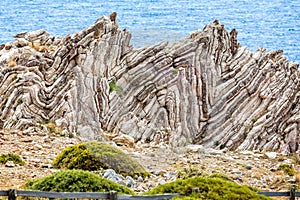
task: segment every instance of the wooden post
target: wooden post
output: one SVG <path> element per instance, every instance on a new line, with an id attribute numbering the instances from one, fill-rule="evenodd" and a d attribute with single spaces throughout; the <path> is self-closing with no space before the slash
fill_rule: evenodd
<path id="1" fill-rule="evenodd" d="M 118 198 L 118 196 L 116 191 L 110 191 L 109 194 L 109 200 L 117 200 Z"/>
<path id="2" fill-rule="evenodd" d="M 291 187 L 290 192 L 290 200 L 295 200 L 295 187 L 293 187 L 295 186 Z"/>
<path id="3" fill-rule="evenodd" d="M 8 200 L 16 200 L 16 198 L 17 194 L 16 189 L 9 189 L 8 198 Z"/>

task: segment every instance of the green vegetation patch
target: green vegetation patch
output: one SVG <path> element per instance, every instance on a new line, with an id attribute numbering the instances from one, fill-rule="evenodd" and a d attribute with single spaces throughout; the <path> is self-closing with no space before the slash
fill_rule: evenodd
<path id="1" fill-rule="evenodd" d="M 172 199 L 196 200 L 196 199 L 225 200 L 229 199 L 234 200 L 270 200 L 270 198 L 262 195 L 258 195 L 256 190 L 254 188 L 247 186 L 241 186 L 233 182 L 225 180 L 220 178 L 202 177 L 193 177 L 185 180 L 179 179 L 174 182 L 161 185 L 146 193 L 145 194 L 149 195 L 154 194 L 173 193 L 188 194 L 187 196 L 183 196 L 174 198 Z M 193 188 L 197 188 L 197 192 L 192 192 Z"/>
<path id="2" fill-rule="evenodd" d="M 21 157 L 15 154 L 9 153 L 7 154 L 2 154 L 0 157 L 0 163 L 4 164 L 8 161 L 11 161 L 15 164 L 21 165 L 21 166 L 25 165 L 25 162 L 20 158 Z"/>
<path id="3" fill-rule="evenodd" d="M 295 172 L 289 164 L 280 164 L 278 168 L 278 170 L 282 170 L 287 174 L 290 176 L 296 175 L 295 174 Z"/>
<path id="4" fill-rule="evenodd" d="M 178 175 L 177 173 L 177 178 L 181 179 L 185 179 L 197 176 L 207 176 L 209 175 L 205 172 L 204 172 L 202 168 L 198 166 L 190 165 L 192 166 L 186 167 L 182 168 L 184 169 L 179 170 Z"/>
<path id="5" fill-rule="evenodd" d="M 122 88 L 115 83 L 117 82 L 110 82 L 109 85 L 109 90 L 110 92 L 117 91 L 115 92 L 119 95 L 121 95 L 122 91 Z"/>
<path id="6" fill-rule="evenodd" d="M 53 162 L 53 166 L 60 168 L 69 169 L 79 169 L 91 171 L 95 171 L 103 169 L 107 169 L 112 168 L 118 173 L 127 176 L 127 175 L 132 176 L 136 175 L 144 177 L 150 176 L 150 173 L 145 170 L 138 162 L 117 148 L 111 146 L 103 142 L 88 142 L 86 143 L 78 144 L 67 148 L 60 153 Z"/>
<path id="7" fill-rule="evenodd" d="M 91 172 L 80 170 L 63 170 L 53 174 L 49 176 L 34 180 L 35 181 L 28 181 L 25 185 L 25 189 L 45 191 L 62 192 L 108 192 L 112 190 L 116 191 L 123 194 L 129 194 L 133 195 L 135 193 L 124 186 L 118 184 L 111 181 L 98 176 Z"/>

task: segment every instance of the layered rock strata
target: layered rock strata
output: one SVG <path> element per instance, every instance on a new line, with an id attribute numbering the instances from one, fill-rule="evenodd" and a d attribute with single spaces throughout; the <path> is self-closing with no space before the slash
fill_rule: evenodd
<path id="1" fill-rule="evenodd" d="M 229 34 L 217 20 L 209 24 L 201 31 L 196 31 L 178 43 L 169 46 L 166 41 L 147 47 L 136 49 L 130 45 L 131 34 L 126 30 L 119 30 L 116 21 L 104 16 L 100 18 L 91 26 L 79 32 L 62 38 L 50 36 L 45 30 L 21 33 L 15 36 L 15 41 L 0 45 L 0 128 L 30 131 L 49 131 L 50 123 L 65 134 L 76 135 L 86 139 L 125 138 L 131 143 L 139 141 L 146 142 L 163 143 L 174 146 L 183 146 L 189 144 L 202 144 L 207 147 L 238 149 L 255 149 L 288 152 L 298 151 L 300 138 L 299 73 L 298 64 L 288 61 L 281 51 L 268 52 L 264 49 L 258 49 L 254 54 L 237 42 L 237 30 L 232 30 Z"/>

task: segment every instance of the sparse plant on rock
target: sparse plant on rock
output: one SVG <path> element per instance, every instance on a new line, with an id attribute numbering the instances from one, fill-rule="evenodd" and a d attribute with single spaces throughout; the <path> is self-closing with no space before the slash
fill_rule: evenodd
<path id="1" fill-rule="evenodd" d="M 116 91 L 116 92 L 119 96 L 122 92 L 122 88 L 115 83 L 117 82 L 112 82 L 110 83 L 109 84 L 109 91 L 111 92 Z"/>
<path id="2" fill-rule="evenodd" d="M 95 174 L 87 171 L 79 170 L 63 170 L 53 174 L 49 176 L 38 179 L 33 181 L 29 181 L 25 184 L 25 188 L 27 189 L 44 191 L 63 192 L 107 192 L 113 190 L 119 193 L 128 194 L 134 194 L 134 192 L 124 186 L 118 184 L 111 181 L 98 176 Z"/>
<path id="3" fill-rule="evenodd" d="M 25 163 L 21 158 L 21 157 L 15 154 L 9 153 L 7 154 L 2 154 L 0 157 L 0 163 L 4 164 L 8 161 L 12 161 L 15 164 L 21 165 L 21 166 L 25 165 Z"/>
<path id="4" fill-rule="evenodd" d="M 62 133 L 62 128 L 56 125 L 57 124 L 49 119 L 45 119 L 45 121 L 44 119 L 42 123 L 44 127 L 45 126 L 50 133 L 57 135 L 61 135 Z"/>
<path id="5" fill-rule="evenodd" d="M 133 159 L 117 148 L 113 147 L 108 144 L 101 142 L 88 142 L 86 143 L 78 144 L 67 148 L 60 153 L 53 162 L 53 165 L 59 168 L 72 169 L 79 169 L 92 171 L 96 171 L 102 169 L 106 169 L 113 168 L 116 172 L 126 176 L 128 175 L 132 176 L 136 175 L 144 177 L 151 175 L 137 161 Z"/>
<path id="6" fill-rule="evenodd" d="M 278 170 L 282 170 L 287 174 L 290 176 L 296 175 L 295 174 L 295 172 L 289 164 L 280 164 L 278 168 Z"/>
<path id="7" fill-rule="evenodd" d="M 205 173 L 202 168 L 198 166 L 192 166 L 194 165 L 187 167 L 186 167 L 180 170 L 179 171 L 177 175 L 177 178 L 181 179 L 185 179 L 197 176 L 205 176 L 209 175 Z"/>
<path id="8" fill-rule="evenodd" d="M 175 193 L 179 193 L 188 196 L 176 197 L 172 199 L 198 200 L 200 199 L 221 200 L 225 200 L 229 199 L 234 200 L 249 200 L 247 199 L 256 200 L 266 200 L 271 198 L 260 195 L 256 193 L 256 189 L 248 186 L 241 186 L 233 182 L 224 180 L 225 179 L 217 178 L 194 177 L 184 180 L 179 179 L 174 182 L 161 185 L 146 193 L 144 193 L 148 195 L 152 194 Z M 192 192 L 193 188 L 197 188 L 197 192 Z"/>

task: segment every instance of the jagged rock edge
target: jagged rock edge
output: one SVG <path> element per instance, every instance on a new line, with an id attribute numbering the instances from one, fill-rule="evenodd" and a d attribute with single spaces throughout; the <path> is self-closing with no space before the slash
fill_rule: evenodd
<path id="1" fill-rule="evenodd" d="M 62 38 L 52 37 L 45 31 L 24 32 L 15 36 L 16 41 L 0 45 L 0 124 L 2 128 L 29 131 L 47 131 L 47 123 L 54 123 L 64 134 L 77 135 L 87 140 L 101 139 L 125 138 L 130 141 L 161 143 L 175 147 L 190 144 L 202 144 L 207 147 L 238 149 L 254 149 L 287 152 L 295 152 L 299 150 L 299 69 L 297 63 L 289 62 L 281 50 L 269 52 L 262 48 L 252 53 L 245 47 L 241 47 L 237 41 L 237 32 L 234 28 L 229 34 L 217 20 L 209 24 L 201 31 L 196 31 L 187 38 L 173 45 L 163 42 L 147 47 L 136 49 L 130 45 L 131 34 L 126 30 L 118 30 L 117 22 L 104 16 L 98 19 L 95 24 L 79 32 Z"/>

